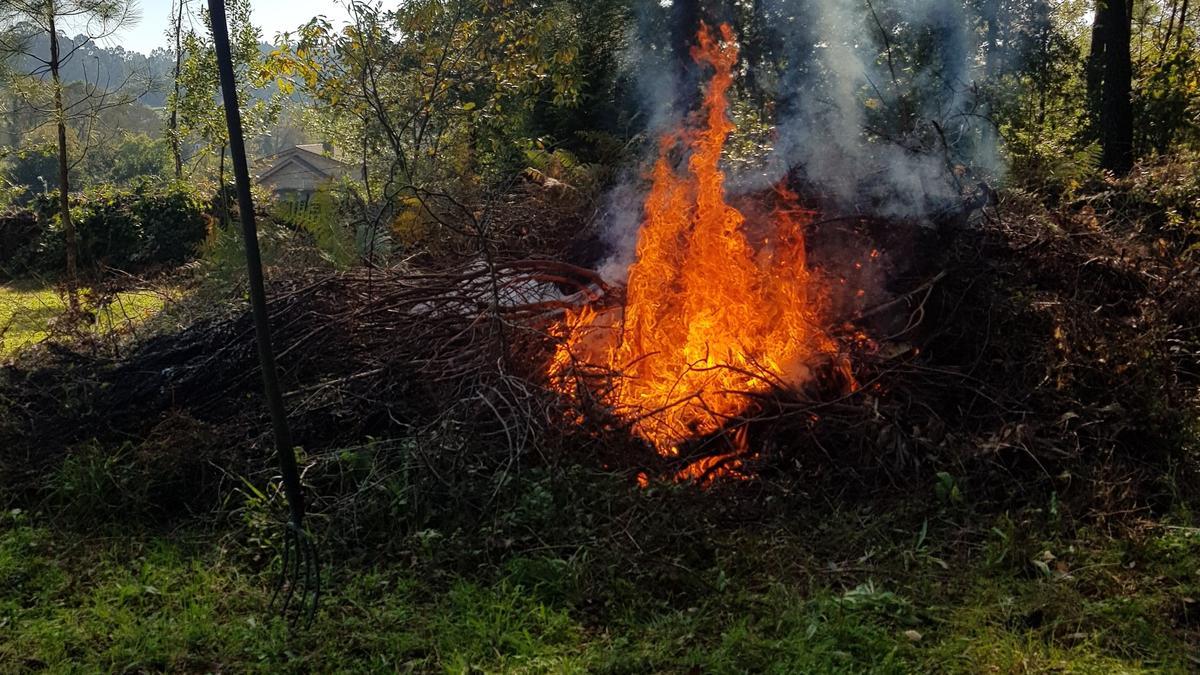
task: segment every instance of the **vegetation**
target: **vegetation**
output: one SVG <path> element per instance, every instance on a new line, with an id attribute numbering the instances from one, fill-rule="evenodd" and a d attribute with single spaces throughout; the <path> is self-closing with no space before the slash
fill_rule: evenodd
<path id="1" fill-rule="evenodd" d="M 140 271 L 154 266 L 177 265 L 194 259 L 208 234 L 209 218 L 195 198 L 184 188 L 169 186 L 154 188 L 143 185 L 132 189 L 120 190 L 110 185 L 89 190 L 75 196 L 71 208 L 72 220 L 76 225 L 77 267 L 93 279 L 102 277 L 105 270 Z M 51 274 L 63 268 L 65 231 L 56 217 L 58 204 L 39 196 L 26 209 L 10 211 L 1 221 L 9 245 L 0 257 L 0 276 L 11 278 L 32 273 Z"/>
<path id="2" fill-rule="evenodd" d="M 41 343 L 53 334 L 74 328 L 57 321 L 67 311 L 67 304 L 58 290 L 35 281 L 24 281 L 0 285 L 0 356 L 11 356 L 23 348 Z M 173 295 L 161 289 L 120 291 L 108 297 L 92 297 L 86 293 L 83 304 L 91 309 L 96 322 L 87 328 L 87 333 L 98 336 L 111 336 L 129 332 L 156 315 Z"/>
<path id="3" fill-rule="evenodd" d="M 1198 530 L 1167 522 L 1112 537 L 1095 531 L 1055 532 L 1046 508 L 992 517 L 957 509 L 894 510 L 883 504 L 779 513 L 751 525 L 709 527 L 710 538 L 689 546 L 675 539 L 691 526 L 703 526 L 711 504 L 690 504 L 678 494 L 639 491 L 608 475 L 572 476 L 578 484 L 608 495 L 606 502 L 575 506 L 566 514 L 539 512 L 542 493 L 556 491 L 547 476 L 526 476 L 526 509 L 512 515 L 512 532 L 534 525 L 547 541 L 567 546 L 509 557 L 500 565 L 477 571 L 450 571 L 444 562 L 488 543 L 472 534 L 425 531 L 406 539 L 389 557 L 359 556 L 330 567 L 332 588 L 313 633 L 290 635 L 283 621 L 263 612 L 271 582 L 255 542 L 197 531 L 164 536 L 125 533 L 65 546 L 60 535 L 28 514 L 10 512 L 0 544 L 0 617 L 8 633 L 0 658 L 6 670 L 63 669 L 81 661 L 105 669 L 279 671 L 362 670 L 572 672 L 923 672 L 1187 672 L 1195 663 Z M 581 518 L 604 521 L 604 507 L 615 507 L 653 521 L 642 530 L 676 541 L 668 558 L 633 554 L 615 538 L 578 539 Z M 934 502 L 932 485 L 920 491 Z"/>
<path id="4" fill-rule="evenodd" d="M 95 125 L 97 110 L 124 102 L 120 88 L 114 92 L 94 86 L 86 87 L 81 101 L 68 105 L 65 100 L 61 70 L 64 62 L 71 58 L 72 53 L 63 54 L 60 48 L 58 26 L 72 22 L 79 22 L 93 32 L 84 37 L 84 42 L 111 36 L 131 17 L 132 6 L 119 0 L 35 0 L 31 2 L 14 2 L 6 4 L 0 21 L 12 27 L 4 35 L 3 53 L 10 57 L 16 55 L 33 58 L 39 64 L 32 73 L 49 74 L 49 105 L 45 110 L 57 133 L 57 161 L 58 217 L 61 224 L 64 242 L 66 279 L 70 309 L 77 309 L 77 261 L 79 254 L 76 232 L 69 208 L 71 158 L 67 133 L 68 117 L 87 126 Z M 31 35 L 45 34 L 50 48 L 48 58 L 42 59 L 30 52 L 25 43 Z M 33 99 L 26 103 L 32 107 L 40 105 Z M 109 101 L 110 95 L 116 95 L 117 101 Z"/>
<path id="5" fill-rule="evenodd" d="M 21 0 L 0 10 L 0 672 L 896 672 L 1193 672 L 1200 664 L 1200 161 L 1200 2 L 1004 0 L 841 3 L 590 0 L 412 0 L 392 5 L 347 0 L 332 18 L 295 17 L 296 29 L 264 43 L 258 0 L 227 0 L 237 91 L 250 150 L 272 338 L 324 593 L 311 627 L 276 599 L 310 592 L 281 552 L 287 503 L 275 466 L 251 318 L 209 15 L 198 2 L 174 1 L 161 48 L 143 55 L 97 40 L 139 20 L 128 3 L 108 0 Z M 710 413 L 665 448 L 623 406 L 623 384 L 662 358 L 599 363 L 608 332 L 638 349 L 638 327 L 672 320 L 656 298 L 637 298 L 629 266 L 651 244 L 665 247 L 663 288 L 684 273 L 704 211 L 754 270 L 798 269 L 776 285 L 799 298 L 814 348 L 796 363 L 762 364 L 756 344 L 714 355 L 709 343 L 733 297 L 706 298 L 712 313 L 684 326 L 692 375 L 736 368 L 750 391 L 680 392 Z M 640 240 L 651 216 L 681 221 L 661 242 Z"/>

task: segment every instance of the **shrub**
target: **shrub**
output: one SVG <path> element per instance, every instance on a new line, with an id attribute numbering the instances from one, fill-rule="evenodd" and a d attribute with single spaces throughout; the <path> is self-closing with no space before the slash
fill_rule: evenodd
<path id="1" fill-rule="evenodd" d="M 109 186 L 87 191 L 74 197 L 71 211 L 79 247 L 78 264 L 81 270 L 97 270 L 108 267 L 134 271 L 157 265 L 178 265 L 196 256 L 207 234 L 207 222 L 201 204 L 182 186 L 173 186 L 119 190 Z M 35 271 L 49 273 L 59 272 L 65 265 L 65 242 L 56 200 L 50 195 L 37 195 L 27 207 L 0 217 L 0 243 L 4 244 L 0 259 L 0 274 L 16 275 Z M 10 238 L 17 245 L 9 247 Z"/>
<path id="2" fill-rule="evenodd" d="M 0 279 L 10 279 L 27 272 L 37 254 L 37 247 L 41 230 L 36 213 L 28 209 L 14 209 L 0 215 Z"/>
<path id="3" fill-rule="evenodd" d="M 183 189 L 175 188 L 144 195 L 133 203 L 133 214 L 141 224 L 143 240 L 139 261 L 153 264 L 177 264 L 185 262 L 196 256 L 207 234 L 207 222 L 201 209 L 201 204 L 189 193 Z"/>
<path id="4" fill-rule="evenodd" d="M 143 239 L 141 224 L 133 214 L 132 203 L 134 195 L 109 188 L 102 188 L 97 190 L 88 191 L 78 205 L 72 208 L 72 218 L 75 224 L 78 241 L 79 264 L 81 268 L 115 267 L 121 269 L 129 269 L 138 256 Z"/>
<path id="5" fill-rule="evenodd" d="M 322 189 L 307 200 L 287 199 L 272 204 L 271 215 L 276 221 L 307 232 L 323 259 L 337 269 L 344 269 L 353 265 L 358 259 L 358 249 L 353 226 L 348 225 L 340 212 L 340 207 L 334 194 Z"/>

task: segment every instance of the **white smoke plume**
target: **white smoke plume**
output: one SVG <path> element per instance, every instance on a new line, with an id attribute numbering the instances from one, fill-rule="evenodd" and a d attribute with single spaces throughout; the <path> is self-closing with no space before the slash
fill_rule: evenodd
<path id="1" fill-rule="evenodd" d="M 779 43 L 790 46 L 775 97 L 781 103 L 774 149 L 762 173 L 739 177 L 739 187 L 762 187 L 761 183 L 778 181 L 788 170 L 798 172 L 808 184 L 827 192 L 838 207 L 886 217 L 927 218 L 956 205 L 963 188 L 956 167 L 968 167 L 984 173 L 993 173 L 1000 164 L 975 96 L 976 77 L 981 75 L 974 27 L 956 0 L 862 0 L 762 0 L 763 24 L 771 27 Z M 919 59 L 912 55 L 914 44 L 927 50 Z"/>

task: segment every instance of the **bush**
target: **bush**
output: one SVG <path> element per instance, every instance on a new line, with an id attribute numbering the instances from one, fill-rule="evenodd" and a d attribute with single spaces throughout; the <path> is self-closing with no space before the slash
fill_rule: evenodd
<path id="1" fill-rule="evenodd" d="M 187 190 L 177 186 L 150 188 L 144 186 L 133 190 L 118 190 L 111 187 L 98 188 L 73 197 L 71 213 L 75 225 L 79 249 L 78 265 L 81 270 L 99 270 L 105 267 L 134 271 L 158 265 L 177 265 L 196 256 L 207 234 L 207 222 L 201 205 Z M 17 275 L 32 272 L 55 273 L 65 268 L 65 241 L 55 199 L 49 195 L 37 195 L 28 206 L 0 218 L 0 243 L 6 244 L 0 256 L 0 274 Z M 11 238 L 15 246 L 8 245 Z"/>
<path id="2" fill-rule="evenodd" d="M 143 236 L 141 224 L 133 214 L 133 201 L 137 196 L 124 192 L 118 192 L 110 188 L 86 192 L 82 201 L 72 208 L 72 218 L 75 224 L 78 243 L 79 267 L 86 268 L 112 267 L 129 270 L 140 252 Z"/>
<path id="3" fill-rule="evenodd" d="M 354 227 L 346 223 L 335 195 L 325 189 L 313 195 L 306 201 L 287 199 L 273 203 L 271 215 L 277 222 L 302 230 L 310 235 L 313 243 L 323 259 L 337 269 L 346 269 L 357 262 L 359 253 Z"/>
<path id="4" fill-rule="evenodd" d="M 201 204 L 187 191 L 180 189 L 169 189 L 143 196 L 133 203 L 133 214 L 141 224 L 143 239 L 140 261 L 150 264 L 177 264 L 185 262 L 196 256 L 207 234 L 207 222 L 201 209 Z"/>
<path id="5" fill-rule="evenodd" d="M 37 248 L 41 231 L 37 216 L 31 209 L 14 209 L 0 215 L 0 279 L 10 279 L 28 271 L 37 253 Z"/>

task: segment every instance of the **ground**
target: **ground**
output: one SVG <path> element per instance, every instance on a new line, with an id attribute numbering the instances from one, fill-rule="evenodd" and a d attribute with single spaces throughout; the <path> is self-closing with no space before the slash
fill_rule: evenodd
<path id="1" fill-rule="evenodd" d="M 52 330 L 54 319 L 62 314 L 66 306 L 65 297 L 50 284 L 39 281 L 22 281 L 0 284 L 0 360 L 21 348 L 38 342 L 46 338 Z M 113 330 L 143 322 L 161 308 L 164 302 L 162 292 L 132 290 L 116 294 L 115 299 L 95 314 L 94 332 L 110 334 Z"/>
<path id="2" fill-rule="evenodd" d="M 861 508 L 824 514 L 823 522 L 773 523 L 713 533 L 710 565 L 692 568 L 685 559 L 667 575 L 677 590 L 664 595 L 662 571 L 648 574 L 643 560 L 620 561 L 628 570 L 604 569 L 606 555 L 588 545 L 509 558 L 498 571 L 445 572 L 426 567 L 436 553 L 416 554 L 423 561 L 327 561 L 329 591 L 313 628 L 293 633 L 265 610 L 272 581 L 254 545 L 231 535 L 197 531 L 77 535 L 16 511 L 4 515 L 0 549 L 0 671 L 71 670 L 81 663 L 102 671 L 267 672 L 290 671 L 713 673 L 764 672 L 1088 672 L 1189 672 L 1200 666 L 1196 648 L 1200 615 L 1200 531 L 1186 513 L 1116 536 L 1091 531 L 1056 537 L 1045 513 L 995 518 L 989 531 L 980 530 L 977 515 L 946 505 L 923 514 Z M 631 488 L 631 499 L 653 501 L 661 497 Z M 1029 539 L 1031 526 L 1048 538 Z M 422 536 L 435 543 L 444 535 L 432 532 Z"/>

